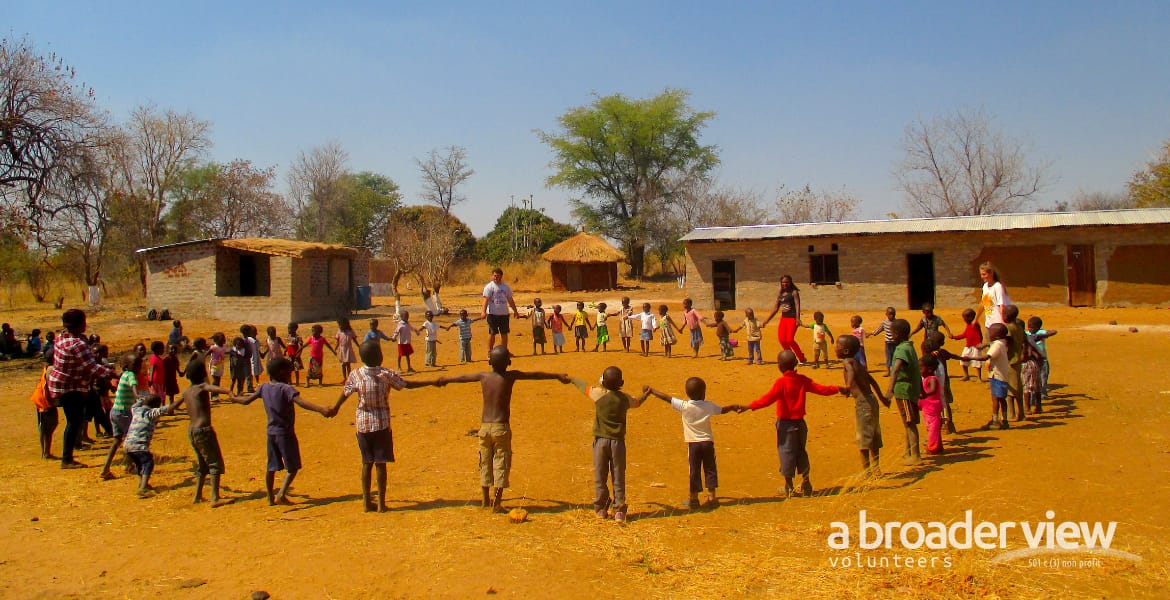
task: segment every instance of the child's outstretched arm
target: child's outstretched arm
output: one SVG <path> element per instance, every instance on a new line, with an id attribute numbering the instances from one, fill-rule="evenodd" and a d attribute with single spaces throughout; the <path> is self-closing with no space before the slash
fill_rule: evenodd
<path id="1" fill-rule="evenodd" d="M 244 405 L 247 405 L 253 402 L 257 399 L 261 397 L 261 392 L 258 390 L 247 396 L 232 396 L 230 399 L 232 402 Z"/>
<path id="2" fill-rule="evenodd" d="M 448 376 L 441 377 L 434 382 L 436 386 L 441 387 L 453 383 L 469 383 L 482 381 L 484 373 L 471 373 L 447 377 Z"/>
<path id="3" fill-rule="evenodd" d="M 572 379 L 568 374 L 562 373 L 540 372 L 509 371 L 513 378 L 517 380 L 556 380 L 564 384 L 571 383 Z"/>
<path id="4" fill-rule="evenodd" d="M 917 332 L 922 330 L 924 329 L 924 325 L 922 321 L 919 321 L 919 322 L 912 332 L 908 335 L 908 339 L 914 336 Z"/>
<path id="5" fill-rule="evenodd" d="M 655 397 L 668 403 L 670 403 L 673 397 L 647 385 L 643 385 L 643 396 L 650 395 Z"/>
<path id="6" fill-rule="evenodd" d="M 331 417 L 336 413 L 331 412 L 331 409 L 319 406 L 301 398 L 299 393 L 292 397 L 294 403 L 304 409 L 316 412 L 327 418 Z"/>

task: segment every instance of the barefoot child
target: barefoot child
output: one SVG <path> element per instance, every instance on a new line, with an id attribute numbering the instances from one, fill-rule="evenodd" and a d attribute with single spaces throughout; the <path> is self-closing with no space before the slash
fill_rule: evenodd
<path id="1" fill-rule="evenodd" d="M 852 357 L 862 369 L 868 370 L 868 363 L 864 343 L 864 339 L 869 336 L 862 326 L 863 321 L 861 315 L 853 315 L 850 319 L 851 333 L 858 341 L 858 346 L 857 353 Z"/>
<path id="2" fill-rule="evenodd" d="M 650 344 L 653 338 L 654 329 L 659 326 L 656 317 L 651 311 L 651 306 L 648 302 L 642 304 L 642 312 L 637 314 L 631 314 L 623 318 L 623 322 L 629 322 L 633 320 L 640 321 L 639 335 L 641 352 L 642 356 L 648 356 L 649 352 Z"/>
<path id="3" fill-rule="evenodd" d="M 596 335 L 596 342 L 593 351 L 596 352 L 600 348 L 600 352 L 605 352 L 607 348 L 607 344 L 609 340 L 607 321 L 608 317 L 615 316 L 616 313 L 612 314 L 607 312 L 607 306 L 605 302 L 597 304 L 596 323 L 595 329 Z"/>
<path id="4" fill-rule="evenodd" d="M 795 493 L 793 478 L 798 473 L 802 476 L 801 495 L 808 498 L 814 491 L 809 477 L 810 463 L 806 447 L 808 432 L 805 416 L 806 394 L 811 393 L 826 396 L 846 392 L 846 388 L 820 384 L 796 371 L 798 360 L 795 353 L 784 349 L 777 357 L 778 367 L 782 374 L 774 383 L 770 390 L 745 408 L 755 411 L 776 403 L 776 418 L 775 425 L 781 473 L 785 480 L 784 495 L 791 498 Z"/>
<path id="5" fill-rule="evenodd" d="M 52 351 L 44 354 L 45 363 L 42 368 L 42 372 L 37 384 L 31 396 L 33 403 L 37 410 L 37 423 L 42 459 L 51 460 L 57 458 L 50 453 L 53 435 L 59 423 L 59 410 L 53 403 L 48 388 L 48 377 L 53 368 L 53 358 Z"/>
<path id="6" fill-rule="evenodd" d="M 459 313 L 460 318 L 454 321 L 444 329 L 449 330 L 453 327 L 458 327 L 459 331 L 459 336 L 460 352 L 459 359 L 461 364 L 472 362 L 471 353 L 471 346 L 472 334 L 471 325 L 481 318 L 469 318 L 468 313 L 466 309 L 461 309 Z"/>
<path id="7" fill-rule="evenodd" d="M 988 361 L 988 373 L 993 412 L 991 418 L 981 429 L 988 430 L 997 427 L 1001 429 L 1009 429 L 1007 403 L 1007 399 L 1011 369 L 1008 354 L 1007 328 L 1001 323 L 995 323 L 988 327 L 988 335 L 991 342 L 986 356 L 981 358 Z"/>
<path id="8" fill-rule="evenodd" d="M 320 325 L 313 325 L 311 329 L 311 336 L 306 340 L 306 345 L 310 353 L 310 358 L 306 376 L 306 387 L 311 386 L 311 381 L 315 379 L 323 386 L 323 371 L 324 349 L 328 348 L 334 355 L 338 354 L 323 335 L 323 327 Z"/>
<path id="9" fill-rule="evenodd" d="M 547 353 L 545 352 L 546 339 L 545 331 L 546 325 L 546 313 L 542 306 L 542 300 L 536 297 L 533 301 L 534 305 L 529 315 L 531 319 L 533 347 L 533 355 L 536 355 L 538 346 L 542 355 Z"/>
<path id="10" fill-rule="evenodd" d="M 683 333 L 683 326 L 689 331 L 690 341 L 690 345 L 693 351 L 693 358 L 697 358 L 703 341 L 702 326 L 704 319 L 700 313 L 693 308 L 693 302 L 689 297 L 683 300 L 684 319 L 683 323 L 679 328 L 679 334 Z"/>
<path id="11" fill-rule="evenodd" d="M 668 305 L 662 304 L 658 308 L 659 318 L 660 341 L 664 348 L 664 356 L 668 358 L 672 357 L 672 346 L 677 343 L 677 337 L 674 330 L 678 329 L 681 333 L 681 328 L 676 327 L 672 319 L 668 314 Z"/>
<path id="12" fill-rule="evenodd" d="M 588 320 L 588 316 L 584 309 L 584 302 L 576 302 L 577 309 L 568 324 L 573 328 L 575 340 L 575 350 L 579 352 L 586 350 L 586 339 L 588 332 L 592 327 Z"/>
<path id="13" fill-rule="evenodd" d="M 389 404 L 389 391 L 431 385 L 435 382 L 406 381 L 395 372 L 382 367 L 383 355 L 379 340 L 370 338 L 359 347 L 359 354 L 364 365 L 351 372 L 337 401 L 327 416 L 334 416 L 350 396 L 357 392 L 358 400 L 354 424 L 357 430 L 357 440 L 362 460 L 361 480 L 364 512 L 382 512 L 386 510 L 387 463 L 395 461 Z M 371 475 L 376 470 L 378 493 L 376 504 L 372 499 Z"/>
<path id="14" fill-rule="evenodd" d="M 920 306 L 923 316 L 919 323 L 911 333 L 909 337 L 911 337 L 919 331 L 924 329 L 926 337 L 939 330 L 940 328 L 946 331 L 946 334 L 953 337 L 953 333 L 942 318 L 935 314 L 933 310 L 933 304 L 929 302 L 925 302 Z"/>
<path id="15" fill-rule="evenodd" d="M 725 361 L 734 358 L 734 352 L 730 337 L 731 333 L 730 327 L 724 319 L 725 314 L 721 311 L 714 311 L 714 321 L 706 326 L 715 328 L 720 349 L 721 361 Z"/>
<path id="16" fill-rule="evenodd" d="M 304 345 L 304 341 L 298 334 L 299 325 L 294 322 L 290 322 L 287 326 L 287 334 L 285 340 L 285 354 L 289 357 L 293 364 L 294 385 L 300 386 L 301 371 L 305 369 L 300 355 Z M 219 383 L 213 380 L 215 386 Z"/>
<path id="17" fill-rule="evenodd" d="M 437 336 L 439 327 L 434 321 L 434 312 L 428 309 L 424 314 L 424 321 L 419 328 L 419 332 L 425 332 L 425 349 L 424 366 L 437 367 L 437 344 L 440 343 Z"/>
<path id="18" fill-rule="evenodd" d="M 892 366 L 893 354 L 897 344 L 893 341 L 891 326 L 896 317 L 896 309 L 890 305 L 885 312 L 885 317 L 878 327 L 874 331 L 870 333 L 870 337 L 879 335 L 879 333 L 884 335 L 884 341 L 886 376 L 889 377 Z"/>
<path id="19" fill-rule="evenodd" d="M 175 396 L 179 394 L 180 390 L 178 382 L 178 377 L 184 375 L 184 371 L 180 368 L 180 362 L 178 356 L 179 347 L 175 344 L 169 344 L 167 348 L 167 355 L 163 358 L 164 368 L 164 380 L 166 396 L 169 403 L 173 403 Z"/>
<path id="20" fill-rule="evenodd" d="M 633 324 L 630 319 L 634 314 L 633 309 L 630 305 L 630 301 L 629 297 L 621 297 L 621 307 L 618 313 L 619 319 L 619 332 L 624 350 L 629 353 L 631 349 L 631 339 L 633 336 Z"/>
<path id="21" fill-rule="evenodd" d="M 836 350 L 837 356 L 841 359 L 844 372 L 844 387 L 855 400 L 855 415 L 856 437 L 865 476 L 881 475 L 879 463 L 879 451 L 883 445 L 880 427 L 878 401 L 887 407 L 892 403 L 882 394 L 880 387 L 856 357 L 860 343 L 855 336 L 843 336 L 837 339 Z"/>
<path id="22" fill-rule="evenodd" d="M 1042 413 L 1042 400 L 1048 398 L 1048 380 L 1050 368 L 1047 351 L 1046 339 L 1057 334 L 1057 330 L 1044 330 L 1042 318 L 1034 316 L 1027 320 L 1027 335 L 1029 340 L 1033 342 L 1035 348 L 1039 354 L 1036 386 L 1038 394 L 1034 399 L 1030 412 L 1035 413 Z"/>
<path id="23" fill-rule="evenodd" d="M 478 433 L 479 443 L 479 465 L 483 507 L 502 513 L 501 503 L 504 489 L 508 487 L 512 460 L 510 417 L 510 409 L 515 381 L 523 380 L 544 380 L 555 379 L 565 384 L 571 381 L 568 375 L 542 372 L 525 372 L 506 369 L 511 363 L 508 351 L 504 346 L 498 346 L 489 353 L 489 363 L 491 371 L 440 378 L 436 384 L 441 386 L 451 383 L 480 382 L 483 399 L 481 427 Z"/>
<path id="24" fill-rule="evenodd" d="M 228 352 L 228 357 L 230 369 L 231 381 L 229 388 L 235 393 L 241 395 L 245 393 L 245 387 L 251 371 L 250 360 L 248 355 L 246 343 L 242 337 L 237 336 L 233 340 L 232 347 Z"/>
<path id="25" fill-rule="evenodd" d="M 1007 329 L 1007 340 L 1009 352 L 1010 377 L 1008 381 L 1010 393 L 1013 401 L 1008 404 L 1010 414 L 1018 421 L 1023 421 L 1026 417 L 1024 406 L 1024 392 L 1022 382 L 1022 367 L 1025 357 L 1025 348 L 1027 340 L 1025 323 L 1019 319 L 1019 308 L 1015 305 L 1009 304 L 1003 307 L 1004 323 Z"/>
<path id="26" fill-rule="evenodd" d="M 706 400 L 706 385 L 703 379 L 691 376 L 684 384 L 688 400 L 678 399 L 648 386 L 643 386 L 643 395 L 649 394 L 667 402 L 681 414 L 685 441 L 688 447 L 689 481 L 689 497 L 683 504 L 684 509 L 693 510 L 700 508 L 698 495 L 705 487 L 707 492 L 706 508 L 714 508 L 718 506 L 716 491 L 718 484 L 718 478 L 712 428 L 710 420 L 711 416 L 736 411 L 734 407 L 722 407 Z"/>
<path id="27" fill-rule="evenodd" d="M 411 343 L 411 335 L 417 333 L 421 333 L 421 329 L 416 330 L 409 323 L 409 311 L 403 310 L 400 314 L 400 320 L 392 337 L 398 343 L 397 352 L 397 368 L 402 373 L 402 359 L 406 358 L 407 369 L 403 373 L 410 374 L 415 373 L 411 365 L 411 361 L 410 356 L 415 352 Z"/>
<path id="28" fill-rule="evenodd" d="M 920 364 L 920 372 L 922 380 L 922 393 L 918 402 L 928 430 L 928 438 L 926 449 L 929 454 L 942 454 L 942 410 L 943 402 L 938 378 L 935 374 L 939 362 L 933 356 L 927 355 L 922 357 Z"/>
<path id="29" fill-rule="evenodd" d="M 836 343 L 833 334 L 824 322 L 824 314 L 820 311 L 816 311 L 813 316 L 814 322 L 806 327 L 812 328 L 813 338 L 814 354 L 813 369 L 820 368 L 820 358 L 824 357 L 825 368 L 829 367 L 830 360 L 828 348 L 829 343 Z"/>
<path id="30" fill-rule="evenodd" d="M 298 391 L 290 384 L 292 364 L 288 358 L 282 357 L 268 363 L 269 381 L 263 384 L 249 396 L 232 398 L 234 402 L 246 405 L 261 397 L 267 416 L 267 467 L 265 481 L 269 505 L 291 504 L 287 497 L 291 484 L 302 466 L 299 444 L 295 431 L 295 406 L 327 416 L 332 416 L 329 410 L 302 399 Z M 275 474 L 281 470 L 287 471 L 279 491 L 274 492 Z"/>
<path id="31" fill-rule="evenodd" d="M 231 500 L 220 500 L 220 478 L 224 471 L 224 463 L 217 436 L 211 422 L 211 393 L 230 395 L 231 391 L 207 383 L 206 367 L 200 360 L 188 364 L 187 377 L 191 384 L 183 393 L 182 400 L 186 402 L 189 419 L 189 439 L 195 454 L 197 480 L 193 503 L 203 503 L 203 490 L 209 475 L 211 484 L 211 508 L 217 508 L 231 503 Z"/>
<path id="32" fill-rule="evenodd" d="M 355 347 L 357 344 L 357 334 L 353 329 L 348 318 L 343 317 L 336 320 L 339 330 L 335 337 L 336 344 L 335 353 L 341 364 L 342 376 L 343 380 L 348 377 L 353 363 L 357 362 L 355 358 Z"/>
<path id="33" fill-rule="evenodd" d="M 561 312 L 563 310 L 559 304 L 553 306 L 553 313 L 549 318 L 549 324 L 552 335 L 554 353 L 560 353 L 564 352 L 565 338 L 564 331 L 567 326 L 565 319 Z"/>
<path id="34" fill-rule="evenodd" d="M 148 483 L 154 467 L 154 458 L 149 449 L 158 420 L 164 415 L 170 415 L 183 401 L 182 397 L 176 402 L 162 407 L 162 398 L 155 394 L 150 394 L 137 401 L 131 409 L 132 417 L 123 445 L 126 453 L 134 463 L 139 475 L 138 497 L 146 497 L 152 494 L 152 489 Z"/>
<path id="35" fill-rule="evenodd" d="M 595 414 L 593 429 L 593 455 L 595 494 L 593 505 L 597 516 L 604 519 L 609 517 L 608 509 L 613 508 L 613 519 L 621 525 L 627 520 L 626 485 L 626 446 L 625 441 L 628 410 L 642 405 L 647 397 L 646 393 L 636 398 L 621 391 L 623 381 L 621 369 L 615 366 L 605 368 L 598 387 L 578 378 L 572 378 L 572 383 L 594 402 Z M 612 477 L 613 494 L 611 499 L 608 483 Z"/>
<path id="36" fill-rule="evenodd" d="M 762 328 L 752 308 L 747 308 L 744 310 L 745 318 L 741 326 L 731 331 L 733 334 L 746 329 L 747 333 L 747 349 L 748 353 L 747 364 L 752 365 L 754 360 L 756 364 L 763 365 L 761 349 L 762 333 Z"/>
<path id="37" fill-rule="evenodd" d="M 982 366 L 979 361 L 971 359 L 980 356 L 979 346 L 983 343 L 982 331 L 976 320 L 976 312 L 969 308 L 963 311 L 962 317 L 966 325 L 963 333 L 957 336 L 951 338 L 964 341 L 964 347 L 961 354 L 961 364 L 963 371 L 963 381 L 970 381 L 969 367 L 974 366 L 976 377 L 982 383 Z"/>
<path id="38" fill-rule="evenodd" d="M 166 370 L 164 358 L 166 347 L 164 342 L 156 340 L 152 342 L 150 346 L 151 354 L 149 358 L 149 377 L 150 392 L 162 398 L 167 397 L 166 374 Z"/>
<path id="39" fill-rule="evenodd" d="M 912 344 L 908 339 L 910 332 L 910 324 L 903 319 L 896 319 L 891 326 L 891 334 L 896 346 L 893 353 L 889 386 L 885 394 L 896 399 L 900 416 L 905 428 L 906 440 L 906 448 L 904 454 L 904 465 L 914 465 L 921 462 L 920 454 L 918 424 L 920 420 L 919 408 L 917 402 L 922 390 L 921 376 L 916 353 Z"/>
<path id="40" fill-rule="evenodd" d="M 374 341 L 379 342 L 383 340 L 388 341 L 392 341 L 392 338 L 380 330 L 379 326 L 380 324 L 378 319 L 371 319 L 369 322 L 369 329 L 364 336 L 362 342 Z M 360 347 L 359 349 L 359 356 L 360 354 Z"/>
<path id="41" fill-rule="evenodd" d="M 110 468 L 117 450 L 121 447 L 129 428 L 132 417 L 131 410 L 137 400 L 137 378 L 136 374 L 140 367 L 141 357 L 135 352 L 129 352 L 121 357 L 120 364 L 122 374 L 115 389 L 114 402 L 110 412 L 110 417 L 114 441 L 109 450 L 102 470 L 99 475 L 103 479 L 107 480 L 115 478 Z"/>
<path id="42" fill-rule="evenodd" d="M 206 358 L 210 373 L 212 385 L 219 387 L 222 382 L 224 371 L 224 365 L 227 359 L 228 348 L 225 335 L 221 332 L 216 332 L 211 338 L 213 343 L 209 349 Z M 229 376 L 229 388 L 232 380 Z"/>

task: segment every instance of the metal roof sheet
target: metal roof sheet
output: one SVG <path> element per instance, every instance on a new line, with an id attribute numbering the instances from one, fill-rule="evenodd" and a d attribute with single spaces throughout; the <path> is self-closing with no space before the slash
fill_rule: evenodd
<path id="1" fill-rule="evenodd" d="M 725 241 L 862 235 L 1002 230 L 1074 227 L 1170 224 L 1170 208 L 1151 208 L 1094 211 L 1004 214 L 972 216 L 811 223 L 697 228 L 681 238 L 683 242 Z"/>

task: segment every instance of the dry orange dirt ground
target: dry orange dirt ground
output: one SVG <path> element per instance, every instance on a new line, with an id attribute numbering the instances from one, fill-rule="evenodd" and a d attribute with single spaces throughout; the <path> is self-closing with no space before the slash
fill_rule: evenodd
<path id="1" fill-rule="evenodd" d="M 29 391 L 38 373 L 24 362 L 0 363 L 0 575 L 3 597 L 168 598 L 242 598 L 263 589 L 276 598 L 451 598 L 1066 597 L 1161 597 L 1166 593 L 1170 537 L 1170 442 L 1168 438 L 1170 310 L 1025 308 L 1061 333 L 1050 342 L 1053 391 L 1047 412 L 1007 431 L 978 431 L 989 410 L 986 384 L 955 381 L 957 435 L 947 437 L 947 453 L 910 469 L 900 465 L 902 432 L 894 411 L 882 410 L 884 477 L 860 480 L 850 398 L 810 397 L 808 419 L 815 498 L 780 499 L 771 410 L 715 417 L 722 507 L 690 513 L 677 508 L 687 493 L 686 451 L 678 415 L 658 399 L 630 412 L 628 481 L 632 520 L 625 526 L 597 519 L 590 508 L 592 406 L 575 388 L 554 382 L 518 382 L 513 411 L 515 466 L 504 506 L 527 508 L 530 520 L 519 525 L 479 509 L 476 443 L 481 398 L 476 385 L 402 391 L 391 396 L 397 463 L 390 465 L 389 514 L 363 514 L 359 499 L 359 459 L 352 423 L 354 399 L 331 421 L 301 410 L 297 426 L 306 465 L 293 486 L 294 507 L 269 507 L 263 497 L 265 419 L 262 406 L 216 405 L 213 414 L 228 468 L 223 480 L 232 505 L 218 509 L 190 503 L 193 487 L 184 415 L 164 419 L 155 438 L 157 497 L 137 499 L 133 476 L 100 482 L 97 468 L 108 441 L 78 455 L 91 468 L 67 472 L 39 458 Z M 1141 556 L 1142 562 L 1084 553 L 994 564 L 1000 549 L 857 549 L 859 510 L 871 521 L 959 522 L 970 509 L 975 522 L 1117 522 L 1111 548 Z M 594 380 L 608 364 L 622 367 L 629 392 L 648 384 L 679 394 L 687 376 L 704 376 L 712 401 L 743 404 L 761 395 L 777 375 L 775 329 L 769 326 L 764 343 L 767 366 L 747 366 L 742 358 L 722 364 L 710 333 L 700 358 L 627 355 L 612 341 L 609 352 L 529 357 L 531 340 L 522 321 L 512 339 L 515 369 L 561 371 Z M 93 313 L 90 327 L 120 351 L 142 338 L 164 338 L 169 326 L 140 320 L 141 307 Z M 443 332 L 439 369 L 419 368 L 418 380 L 487 368 L 484 361 L 458 366 L 456 332 Z M 674 286 L 649 286 L 627 292 L 636 301 L 668 302 L 677 318 L 682 295 Z M 58 321 L 54 310 L 8 309 L 2 320 L 45 329 Z M 327 359 L 326 387 L 301 388 L 305 398 L 323 405 L 339 394 L 339 367 Z M 239 324 L 185 319 L 186 331 L 193 336 L 233 330 Z M 852 528 L 851 550 L 833 550 L 826 543 L 836 520 Z M 822 383 L 838 384 L 842 371 L 801 369 Z M 464 289 L 448 303 L 479 308 L 473 290 Z M 826 321 L 839 333 L 847 329 L 848 313 L 830 312 Z M 477 323 L 473 355 L 485 357 L 486 330 Z M 1007 550 L 1027 547 L 1018 528 L 1007 536 Z M 880 339 L 867 342 L 872 365 L 881 364 Z M 878 312 L 861 313 L 870 329 L 881 320 Z M 955 327 L 959 308 L 938 311 Z M 378 305 L 368 313 L 388 318 L 390 308 Z M 545 293 L 546 305 L 571 299 Z M 519 290 L 518 301 L 528 303 L 534 291 Z"/>

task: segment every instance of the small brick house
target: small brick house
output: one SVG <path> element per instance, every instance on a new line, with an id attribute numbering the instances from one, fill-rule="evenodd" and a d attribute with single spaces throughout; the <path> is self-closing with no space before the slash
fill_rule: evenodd
<path id="1" fill-rule="evenodd" d="M 557 244 L 541 255 L 550 264 L 553 289 L 569 291 L 598 290 L 616 289 L 617 283 L 617 263 L 625 260 L 625 255 L 600 237 L 581 232 Z"/>
<path id="2" fill-rule="evenodd" d="M 147 303 L 150 308 L 168 309 L 175 318 L 197 316 L 271 324 L 332 319 L 348 315 L 355 305 L 357 287 L 369 285 L 369 253 L 364 248 L 276 239 L 249 238 L 196 240 L 138 250 L 147 263 Z"/>
<path id="3" fill-rule="evenodd" d="M 1170 305 L 1170 209 L 1133 209 L 1068 213 L 1046 213 L 710 228 L 698 228 L 683 237 L 686 255 L 686 290 L 698 309 L 772 308 L 781 276 L 789 273 L 801 290 L 802 305 L 806 308 L 880 310 L 888 306 L 917 309 L 924 301 L 947 307 L 974 306 L 981 286 L 977 265 L 990 260 L 997 268 L 1013 302 L 1021 304 L 1086 306 L 1107 305 Z"/>

